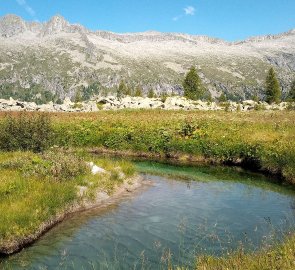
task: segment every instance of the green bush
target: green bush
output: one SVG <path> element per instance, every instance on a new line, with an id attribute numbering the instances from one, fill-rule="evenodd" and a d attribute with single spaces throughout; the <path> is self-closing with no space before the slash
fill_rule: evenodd
<path id="1" fill-rule="evenodd" d="M 60 151 L 49 151 L 42 154 L 33 154 L 28 152 L 8 161 L 0 163 L 0 168 L 7 169 L 19 170 L 24 177 L 36 177 L 42 179 L 49 179 L 59 181 L 70 180 L 81 175 L 85 175 L 90 170 L 84 160 L 72 154 L 68 154 L 64 152 Z"/>
<path id="2" fill-rule="evenodd" d="M 25 151 L 42 152 L 50 146 L 53 133 L 53 130 L 51 124 L 51 120 L 47 114 L 29 114 L 23 113 L 19 115 L 14 117 L 8 114 L 1 123 L 0 126 L 1 133 L 0 134 L 0 149 L 6 151 Z"/>

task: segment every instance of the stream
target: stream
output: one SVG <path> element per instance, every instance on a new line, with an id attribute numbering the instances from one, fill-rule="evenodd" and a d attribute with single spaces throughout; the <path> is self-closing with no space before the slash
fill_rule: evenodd
<path id="1" fill-rule="evenodd" d="M 5 258 L 0 258 L 1 262 L 0 267 L 11 269 L 167 269 L 168 264 L 185 266 L 189 268 L 193 268 L 196 255 L 206 254 L 220 256 L 238 248 L 242 245 L 247 251 L 254 251 L 273 242 L 282 240 L 285 234 L 294 228 L 295 220 L 295 191 L 271 182 L 264 176 L 236 168 L 201 166 L 180 166 L 144 161 L 136 161 L 135 165 L 146 181 L 153 183 L 125 196 L 117 202 L 107 206 L 75 214 L 48 232 L 37 242 L 15 255 Z"/>

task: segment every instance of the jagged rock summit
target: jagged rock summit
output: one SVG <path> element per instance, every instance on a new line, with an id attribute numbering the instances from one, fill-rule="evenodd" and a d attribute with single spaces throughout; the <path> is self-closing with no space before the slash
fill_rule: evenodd
<path id="1" fill-rule="evenodd" d="M 151 88 L 157 93 L 167 93 L 182 94 L 181 82 L 187 70 L 193 65 L 197 67 L 200 76 L 213 97 L 218 97 L 223 91 L 231 99 L 248 99 L 256 95 L 263 98 L 264 88 L 264 80 L 268 69 L 272 66 L 276 68 L 285 96 L 295 75 L 295 29 L 281 34 L 250 38 L 244 41 L 230 42 L 205 36 L 191 35 L 179 33 L 162 33 L 154 31 L 120 34 L 104 31 L 91 31 L 78 24 L 72 24 L 60 15 L 55 16 L 47 22 L 27 22 L 15 15 L 6 15 L 0 19 L 0 98 L 12 98 L 43 102 L 62 100 L 66 97 L 72 98 L 79 92 L 106 92 L 113 91 L 123 79 L 132 89 L 140 84 L 146 94 Z"/>

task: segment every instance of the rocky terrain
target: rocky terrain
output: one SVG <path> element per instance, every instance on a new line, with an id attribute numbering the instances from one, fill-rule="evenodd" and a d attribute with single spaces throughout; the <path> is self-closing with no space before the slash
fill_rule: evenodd
<path id="1" fill-rule="evenodd" d="M 182 94 L 181 83 L 186 72 L 192 65 L 196 66 L 204 83 L 214 97 L 218 97 L 222 92 L 226 93 L 228 98 L 234 100 L 245 100 L 257 95 L 263 98 L 264 82 L 267 71 L 271 65 L 276 68 L 285 96 L 288 91 L 289 86 L 295 75 L 295 29 L 279 35 L 272 35 L 252 38 L 237 42 L 229 42 L 204 36 L 198 36 L 176 33 L 165 33 L 153 32 L 118 34 L 104 31 L 91 31 L 78 24 L 71 24 L 60 16 L 53 17 L 50 21 L 42 23 L 34 22 L 27 22 L 15 15 L 6 15 L 0 19 L 0 98 L 6 99 L 12 98 L 27 101 L 34 101 L 39 104 L 51 101 L 59 103 L 66 97 L 73 99 L 79 92 L 85 100 L 94 95 L 112 93 L 122 79 L 132 88 L 140 85 L 146 94 L 151 88 L 157 93 Z"/>
<path id="2" fill-rule="evenodd" d="M 57 104 L 50 102 L 47 104 L 38 105 L 33 102 L 27 102 L 15 100 L 11 98 L 8 100 L 0 99 L 0 111 L 29 111 L 52 112 L 96 112 L 102 110 L 142 109 L 152 109 L 175 110 L 189 110 L 212 111 L 218 111 L 222 110 L 231 111 L 240 111 L 263 110 L 285 110 L 290 108 L 295 109 L 295 103 L 291 103 L 283 102 L 279 104 L 274 104 L 270 105 L 265 102 L 257 102 L 250 100 L 246 100 L 240 103 L 229 101 L 231 102 L 222 103 L 197 101 L 189 100 L 180 96 L 169 97 L 164 100 L 159 98 L 151 98 L 133 97 L 127 96 L 121 99 L 113 96 L 106 97 L 98 97 L 88 101 L 76 103 L 73 102 L 67 97 L 62 104 Z"/>

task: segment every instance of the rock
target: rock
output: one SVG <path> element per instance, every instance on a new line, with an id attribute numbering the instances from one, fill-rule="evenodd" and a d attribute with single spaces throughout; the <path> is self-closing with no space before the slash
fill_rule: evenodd
<path id="1" fill-rule="evenodd" d="M 107 171 L 102 168 L 101 168 L 97 166 L 92 162 L 88 163 L 89 167 L 90 166 L 92 174 L 94 175 L 98 174 L 107 173 Z"/>
<path id="2" fill-rule="evenodd" d="M 30 111 L 53 112 L 96 112 L 100 110 L 138 109 L 154 109 L 177 110 L 192 110 L 211 111 L 224 110 L 225 106 L 220 106 L 214 102 L 207 102 L 199 100 L 195 101 L 186 99 L 186 98 L 179 96 L 168 97 L 164 103 L 158 98 L 154 98 L 132 97 L 128 96 L 121 99 L 113 96 L 107 97 L 99 97 L 94 100 L 92 100 L 85 102 L 80 102 L 78 105 L 74 103 L 68 98 L 65 99 L 63 104 L 54 104 L 52 101 L 47 104 L 38 105 L 33 102 L 26 102 L 15 100 L 11 98 L 8 100 L 0 99 L 0 111 Z M 228 103 L 228 111 L 236 111 L 239 105 L 242 111 L 249 111 L 254 110 L 257 105 L 261 105 L 266 110 L 286 110 L 290 103 L 284 102 L 277 104 L 269 104 L 265 102 L 257 102 L 250 100 L 246 100 L 240 104 L 230 101 Z"/>

